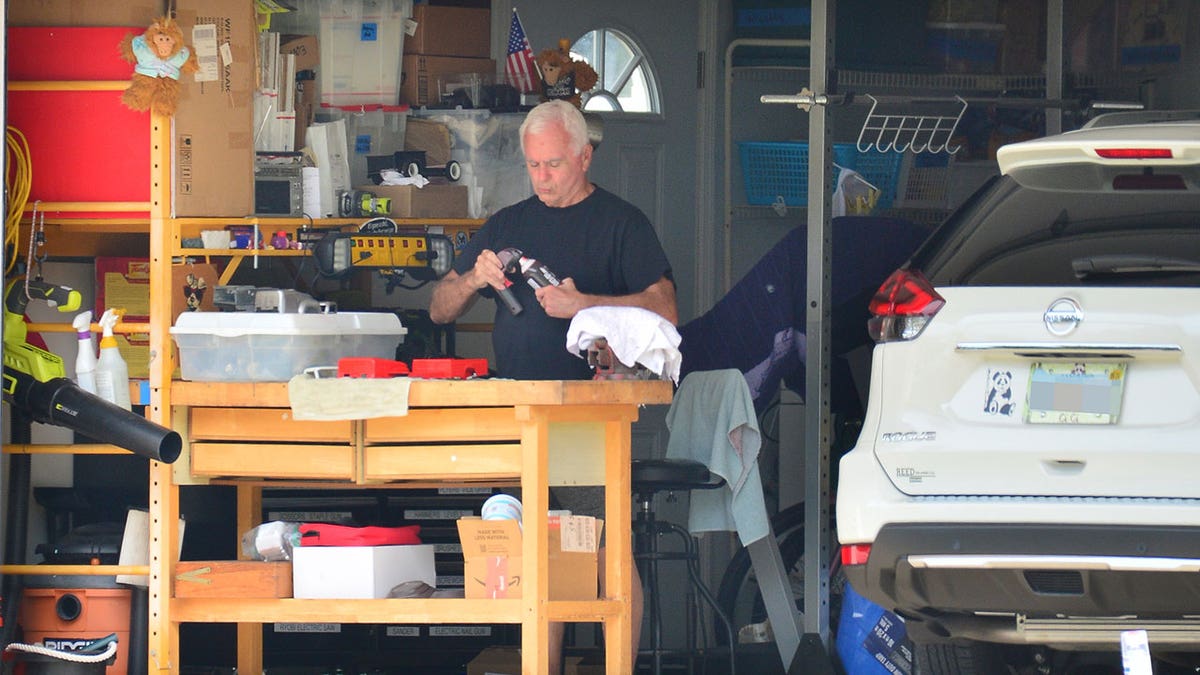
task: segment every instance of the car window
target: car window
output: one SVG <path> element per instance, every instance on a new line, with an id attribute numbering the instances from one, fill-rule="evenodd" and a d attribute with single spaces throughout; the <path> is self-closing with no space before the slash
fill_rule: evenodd
<path id="1" fill-rule="evenodd" d="M 1200 191 L 1145 190 L 1074 191 L 1025 187 L 1009 176 L 998 177 L 936 232 L 914 258 L 912 265 L 921 271 L 936 285 L 1011 285 L 1024 286 L 1102 284 L 1119 285 L 1197 286 L 1199 273 L 1178 261 L 1192 261 L 1200 269 Z M 1145 262 L 1157 258 L 1177 261 L 1172 265 L 1155 267 Z M 1120 256 L 1131 264 L 1116 265 L 1114 256 Z M 1080 279 L 1076 270 L 1093 270 Z M 1087 258 L 1094 264 L 1076 263 Z"/>

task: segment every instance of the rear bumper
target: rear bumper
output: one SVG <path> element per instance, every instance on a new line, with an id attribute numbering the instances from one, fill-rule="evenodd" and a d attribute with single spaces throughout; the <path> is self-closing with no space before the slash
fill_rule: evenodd
<path id="1" fill-rule="evenodd" d="M 873 543 L 867 564 L 844 567 L 847 579 L 867 598 L 907 618 L 921 620 L 934 636 L 963 637 L 1000 642 L 1116 644 L 1122 629 L 1158 624 L 1171 630 L 1171 644 L 1200 646 L 1200 527 L 1107 525 L 917 523 L 884 525 Z"/>

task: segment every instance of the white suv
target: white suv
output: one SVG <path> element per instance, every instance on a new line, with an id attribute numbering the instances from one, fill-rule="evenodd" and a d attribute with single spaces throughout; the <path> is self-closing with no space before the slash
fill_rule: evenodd
<path id="1" fill-rule="evenodd" d="M 1185 662 L 1200 651 L 1200 121 L 1117 114 L 1098 118 L 1078 131 L 1005 146 L 998 150 L 1000 175 L 981 188 L 881 287 L 871 304 L 874 351 L 867 411 L 857 445 L 840 460 L 837 496 L 837 531 L 846 577 L 860 593 L 905 618 L 921 673 L 989 672 L 994 668 L 1038 667 L 1040 672 L 1065 672 L 1084 658 L 1112 661 L 1123 630 L 1146 629 L 1152 652 L 1161 664 Z"/>

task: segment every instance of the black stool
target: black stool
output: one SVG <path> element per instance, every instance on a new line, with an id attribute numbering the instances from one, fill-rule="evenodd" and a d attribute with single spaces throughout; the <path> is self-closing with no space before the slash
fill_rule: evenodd
<path id="1" fill-rule="evenodd" d="M 713 474 L 700 462 L 678 459 L 632 460 L 631 480 L 634 497 L 639 506 L 633 523 L 634 543 L 634 557 L 641 575 L 650 634 L 650 649 L 639 651 L 639 655 L 651 655 L 654 675 L 662 674 L 663 656 L 686 655 L 689 674 L 696 647 L 696 630 L 692 618 L 696 616 L 695 596 L 689 595 L 686 651 L 664 649 L 662 645 L 662 619 L 658 588 L 658 566 L 661 561 L 673 560 L 686 562 L 688 577 L 695 592 L 707 603 L 726 634 L 730 652 L 730 675 L 735 673 L 734 635 L 731 622 L 718 606 L 715 598 L 701 578 L 698 567 L 699 556 L 695 540 L 687 529 L 677 524 L 656 520 L 653 502 L 655 494 L 717 488 L 725 486 L 724 480 Z M 677 534 L 683 543 L 683 552 L 659 550 L 658 537 L 667 534 Z"/>

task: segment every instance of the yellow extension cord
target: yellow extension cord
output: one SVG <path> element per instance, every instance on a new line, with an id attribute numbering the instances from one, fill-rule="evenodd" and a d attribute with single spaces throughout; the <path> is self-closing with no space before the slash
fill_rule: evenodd
<path id="1" fill-rule="evenodd" d="M 16 127 L 8 126 L 6 132 L 6 145 L 5 162 L 6 168 L 5 187 L 8 198 L 4 224 L 4 250 L 5 268 L 4 273 L 6 277 L 13 271 L 17 261 L 20 222 L 30 194 L 32 179 L 32 167 L 28 144 L 23 134 Z"/>

